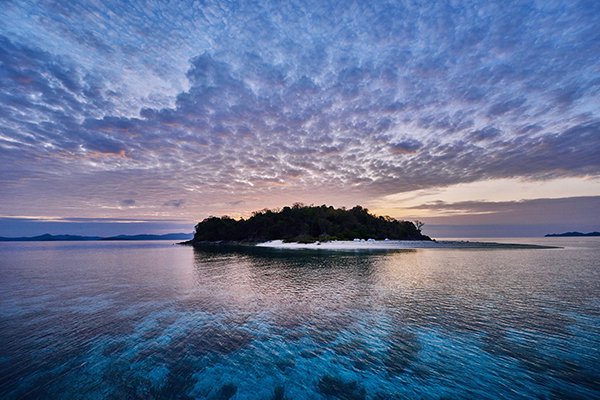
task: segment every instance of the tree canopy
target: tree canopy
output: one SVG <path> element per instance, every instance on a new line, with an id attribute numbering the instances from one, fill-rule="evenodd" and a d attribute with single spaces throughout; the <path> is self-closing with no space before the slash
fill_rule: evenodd
<path id="1" fill-rule="evenodd" d="M 254 212 L 250 218 L 236 220 L 228 216 L 218 217 L 209 217 L 197 224 L 194 238 L 192 242 L 219 241 L 254 242 L 277 240 L 300 242 L 307 242 L 333 240 L 373 239 L 408 240 L 431 240 L 428 236 L 422 234 L 419 227 L 408 221 L 400 221 L 390 217 L 371 215 L 367 209 L 357 205 L 351 209 L 337 209 L 331 206 L 307 206 L 297 203 L 291 207 L 287 206 L 279 210 L 271 210 L 267 209 Z"/>

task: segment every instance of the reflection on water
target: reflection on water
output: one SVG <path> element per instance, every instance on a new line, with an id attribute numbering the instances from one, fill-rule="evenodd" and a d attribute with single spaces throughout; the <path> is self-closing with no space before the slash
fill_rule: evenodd
<path id="1" fill-rule="evenodd" d="M 329 398 L 356 399 L 429 398 L 592 398 L 600 396 L 600 241 L 592 239 L 562 239 L 563 250 L 410 250 L 372 253 L 287 251 L 255 248 L 195 250 L 158 242 L 130 243 L 13 243 L 0 246 L 0 398 L 159 398 L 266 399 Z"/>

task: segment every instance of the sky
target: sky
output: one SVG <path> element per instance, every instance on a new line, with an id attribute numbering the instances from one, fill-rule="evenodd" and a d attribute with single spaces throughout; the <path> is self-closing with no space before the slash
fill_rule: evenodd
<path id="1" fill-rule="evenodd" d="M 191 232 L 195 223 L 210 215 L 246 217 L 253 211 L 299 203 L 350 207 L 359 204 L 377 214 L 425 222 L 424 232 L 436 236 L 538 236 L 548 232 L 600 230 L 600 5 L 599 1 L 468 1 L 176 1 L 3 1 L 0 10 L 0 237 L 46 233 L 101 234 Z"/>

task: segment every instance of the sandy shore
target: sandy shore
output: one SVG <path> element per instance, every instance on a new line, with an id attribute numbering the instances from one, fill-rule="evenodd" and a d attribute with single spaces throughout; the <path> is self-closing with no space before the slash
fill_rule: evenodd
<path id="1" fill-rule="evenodd" d="M 285 243 L 281 240 L 275 240 L 257 244 L 256 247 L 264 247 L 281 249 L 346 250 L 383 250 L 406 249 L 446 249 L 450 248 L 459 249 L 477 248 L 500 249 L 510 248 L 515 249 L 540 248 L 555 248 L 551 246 L 544 246 L 525 244 L 516 244 L 485 242 L 459 241 L 399 241 L 395 240 L 377 241 L 337 241 L 309 243 Z"/>

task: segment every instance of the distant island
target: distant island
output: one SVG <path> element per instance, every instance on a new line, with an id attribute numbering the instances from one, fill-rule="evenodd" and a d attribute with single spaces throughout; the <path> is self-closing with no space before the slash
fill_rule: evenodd
<path id="1" fill-rule="evenodd" d="M 111 241 L 122 240 L 184 240 L 188 240 L 192 238 L 194 234 L 188 233 L 172 233 L 168 234 L 158 235 L 150 234 L 128 235 L 121 235 L 102 238 L 101 240 Z"/>
<path id="2" fill-rule="evenodd" d="M 194 234 L 180 233 L 169 233 L 171 234 L 155 235 L 151 234 L 129 235 L 122 235 L 106 237 L 96 236 L 64 235 L 57 235 L 45 234 L 37 236 L 27 237 L 0 237 L 0 242 L 35 241 L 109 241 L 130 240 L 128 241 L 139 240 L 188 240 L 192 238 Z"/>
<path id="3" fill-rule="evenodd" d="M 563 232 L 565 233 L 561 233 L 555 234 L 557 233 L 550 234 L 546 234 L 545 237 L 591 237 L 600 236 L 600 232 L 591 232 L 587 233 L 577 232 Z"/>
<path id="4" fill-rule="evenodd" d="M 348 209 L 329 206 L 308 206 L 298 203 L 290 207 L 286 206 L 278 210 L 271 210 L 267 209 L 255 212 L 247 219 L 242 218 L 237 220 L 227 216 L 219 217 L 209 217 L 197 224 L 194 237 L 191 241 L 182 244 L 200 245 L 212 242 L 256 243 L 277 240 L 288 242 L 307 243 L 340 240 L 366 240 L 370 239 L 379 240 L 422 240 L 430 241 L 431 238 L 421 233 L 421 223 L 417 222 L 401 221 L 390 217 L 376 216 L 372 214 L 365 208 L 358 206 Z"/>

